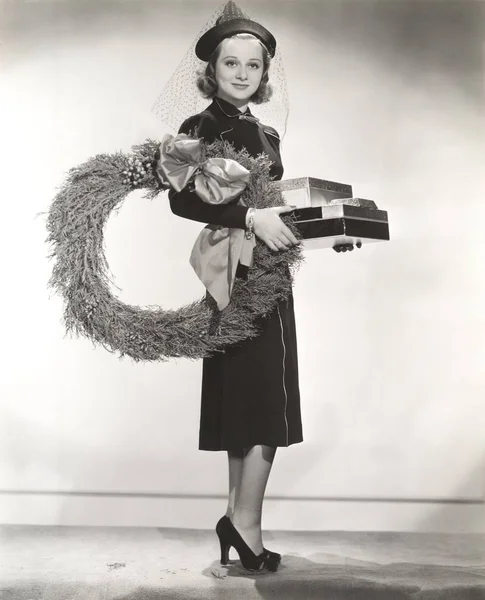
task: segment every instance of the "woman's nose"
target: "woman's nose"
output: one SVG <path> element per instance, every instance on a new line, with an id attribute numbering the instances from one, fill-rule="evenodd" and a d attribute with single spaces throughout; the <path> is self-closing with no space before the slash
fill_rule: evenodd
<path id="1" fill-rule="evenodd" d="M 242 80 L 246 80 L 247 79 L 247 75 L 246 70 L 244 67 L 240 67 L 237 74 L 237 78 Z"/>

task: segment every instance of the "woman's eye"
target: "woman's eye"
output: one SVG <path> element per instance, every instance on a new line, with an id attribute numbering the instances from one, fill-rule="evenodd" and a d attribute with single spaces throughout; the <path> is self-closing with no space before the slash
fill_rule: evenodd
<path id="1" fill-rule="evenodd" d="M 230 60 L 225 62 L 226 66 L 231 67 L 235 66 L 238 64 L 234 61 Z M 250 63 L 248 66 L 253 69 L 257 69 L 261 67 L 260 66 L 258 63 Z"/>

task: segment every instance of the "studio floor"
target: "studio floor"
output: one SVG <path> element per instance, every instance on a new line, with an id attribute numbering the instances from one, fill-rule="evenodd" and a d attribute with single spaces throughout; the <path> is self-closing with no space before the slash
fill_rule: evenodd
<path id="1" fill-rule="evenodd" d="M 284 554 L 279 572 L 256 576 L 245 573 L 234 554 L 228 567 L 220 567 L 215 532 L 204 530 L 111 527 L 67 527 L 5 525 L 0 527 L 0 599 L 5 600 L 203 600 L 275 599 L 280 600 L 375 600 L 485 600 L 485 535 L 347 532 L 265 532 L 265 546 Z"/>

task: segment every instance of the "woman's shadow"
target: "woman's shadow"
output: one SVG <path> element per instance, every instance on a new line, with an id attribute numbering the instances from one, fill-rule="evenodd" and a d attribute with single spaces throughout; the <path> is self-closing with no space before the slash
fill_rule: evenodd
<path id="1" fill-rule="evenodd" d="M 311 559 L 296 555 L 284 555 L 278 571 L 274 573 L 251 574 L 244 570 L 239 560 L 232 560 L 225 568 L 216 561 L 202 573 L 207 576 L 217 577 L 221 579 L 242 578 L 253 580 L 258 599 L 279 600 L 461 600 L 485 600 L 485 565 L 474 567 L 397 562 L 385 564 L 351 559 L 352 564 L 340 555 L 325 554 L 314 555 Z"/>

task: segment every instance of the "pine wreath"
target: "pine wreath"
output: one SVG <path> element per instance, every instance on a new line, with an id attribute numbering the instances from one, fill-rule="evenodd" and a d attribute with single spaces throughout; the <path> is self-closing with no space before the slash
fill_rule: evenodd
<path id="1" fill-rule="evenodd" d="M 47 215 L 48 242 L 52 247 L 49 257 L 55 261 L 48 285 L 64 298 L 63 320 L 67 333 L 85 336 L 110 351 L 137 361 L 163 361 L 173 357 L 198 359 L 209 356 L 245 339 L 258 335 L 261 319 L 273 310 L 277 302 L 288 297 L 295 272 L 302 260 L 301 248 L 293 247 L 283 252 L 274 252 L 258 240 L 254 250 L 253 263 L 246 280 L 236 279 L 229 305 L 221 312 L 209 295 L 175 310 L 165 310 L 159 306 L 153 307 L 134 306 L 123 303 L 110 290 L 109 268 L 104 252 L 103 230 L 112 212 L 119 209 L 126 196 L 134 189 L 143 189 L 147 198 L 154 199 L 160 192 L 160 186 L 153 169 L 159 143 L 148 139 L 144 144 L 133 146 L 131 153 L 101 154 L 70 170 Z M 281 192 L 272 183 L 269 175 L 270 161 L 264 153 L 254 159 L 246 150 L 238 151 L 227 141 L 216 141 L 203 147 L 204 158 L 219 157 L 234 159 L 250 171 L 250 181 L 242 197 L 248 207 L 263 208 L 285 204 Z M 291 217 L 282 216 L 297 238 L 298 233 Z"/>

